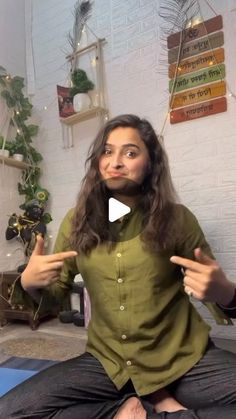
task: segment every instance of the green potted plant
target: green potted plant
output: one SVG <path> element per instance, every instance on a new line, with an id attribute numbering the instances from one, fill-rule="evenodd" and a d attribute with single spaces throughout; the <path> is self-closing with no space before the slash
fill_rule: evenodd
<path id="1" fill-rule="evenodd" d="M 94 89 L 94 83 L 90 80 L 89 80 L 85 71 L 81 69 L 75 69 L 71 75 L 72 87 L 70 90 L 70 94 L 73 98 L 73 103 L 74 109 L 76 112 L 80 112 L 84 110 L 89 109 L 91 106 L 91 99 L 88 93 L 90 91 Z"/>
<path id="2" fill-rule="evenodd" d="M 27 150 L 25 145 L 23 141 L 18 139 L 18 142 L 16 139 L 12 141 L 12 145 L 11 154 L 14 159 L 20 161 L 26 160 L 27 158 Z"/>
<path id="3" fill-rule="evenodd" d="M 16 128 L 16 134 L 14 139 L 11 139 L 4 144 L 0 136 L 0 149 L 8 149 L 11 155 L 18 159 L 23 159 L 20 157 L 15 155 L 22 154 L 24 161 L 29 165 L 22 169 L 22 173 L 21 180 L 18 184 L 18 193 L 24 197 L 24 202 L 22 207 L 32 200 L 37 199 L 45 209 L 49 198 L 49 192 L 40 186 L 40 179 L 41 171 L 38 165 L 43 159 L 42 155 L 33 147 L 33 137 L 38 134 L 38 125 L 28 123 L 28 119 L 31 117 L 32 109 L 32 105 L 24 93 L 24 78 L 17 76 L 11 77 L 4 68 L 0 66 L 0 96 L 5 102 L 9 110 L 11 117 L 10 124 Z M 50 214 L 47 212 L 44 216 L 44 222 L 49 223 L 52 219 Z"/>
<path id="4" fill-rule="evenodd" d="M 0 138 L 0 155 L 5 157 L 9 157 L 12 153 L 12 142 L 8 141 L 5 141 L 4 143 L 4 139 L 1 135 Z"/>

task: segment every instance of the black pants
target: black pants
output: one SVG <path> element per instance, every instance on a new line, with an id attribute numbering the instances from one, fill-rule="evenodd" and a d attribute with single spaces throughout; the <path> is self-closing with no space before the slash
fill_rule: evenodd
<path id="1" fill-rule="evenodd" d="M 57 364 L 39 373 L 16 387 L 0 399 L 0 418 L 6 419 L 11 418 L 22 418 L 90 419 L 112 419 L 123 402 L 135 394 L 132 383 L 128 382 L 119 392 L 106 374 L 102 366 L 92 355 L 86 353 L 81 356 Z M 169 386 L 169 390 L 177 400 L 190 409 L 173 413 L 152 413 L 152 407 L 146 403 L 146 398 L 141 398 L 145 409 L 148 413 L 147 419 L 153 419 L 157 418 L 164 419 L 236 419 L 236 354 L 221 350 L 211 345 L 204 356 L 189 372 Z"/>

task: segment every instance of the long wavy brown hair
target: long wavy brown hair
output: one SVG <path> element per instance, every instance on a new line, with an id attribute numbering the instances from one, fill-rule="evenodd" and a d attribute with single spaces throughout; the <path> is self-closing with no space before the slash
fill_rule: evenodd
<path id="1" fill-rule="evenodd" d="M 83 179 L 81 189 L 79 194 L 72 221 L 72 227 L 70 241 L 71 247 L 81 253 L 89 254 L 93 248 L 102 243 L 114 243 L 116 239 L 112 234 L 109 228 L 108 213 L 108 200 L 110 193 L 105 184 L 101 179 L 99 169 L 99 159 L 103 155 L 106 143 L 110 133 L 118 127 L 130 127 L 136 129 L 147 148 L 149 154 L 151 165 L 151 170 L 149 170 L 142 184 L 142 196 L 140 205 L 143 211 L 143 230 L 140 237 L 147 247 L 155 251 L 160 251 L 170 248 L 173 244 L 175 240 L 175 223 L 176 219 L 174 212 L 177 200 L 177 196 L 171 179 L 167 155 L 162 145 L 151 124 L 145 119 L 140 119 L 137 115 L 125 114 L 116 117 L 108 121 L 100 130 L 90 148 L 86 162 L 86 173 Z"/>

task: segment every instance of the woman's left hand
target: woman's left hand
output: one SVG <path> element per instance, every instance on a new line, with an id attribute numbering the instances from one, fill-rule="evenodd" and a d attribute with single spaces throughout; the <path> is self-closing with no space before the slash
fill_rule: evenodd
<path id="1" fill-rule="evenodd" d="M 202 252 L 200 248 L 194 249 L 195 261 L 177 256 L 172 256 L 170 259 L 171 262 L 181 266 L 181 267 L 185 268 L 184 277 L 184 285 L 185 291 L 188 295 L 200 300 L 217 303 L 224 306 L 229 306 L 234 297 L 236 288 L 234 284 L 227 279 L 218 262 L 212 259 Z"/>

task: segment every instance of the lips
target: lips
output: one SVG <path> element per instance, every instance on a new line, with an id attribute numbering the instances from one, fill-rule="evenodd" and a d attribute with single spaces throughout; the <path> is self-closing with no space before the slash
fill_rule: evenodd
<path id="1" fill-rule="evenodd" d="M 112 173 L 108 173 L 109 176 L 112 177 L 124 177 L 124 174 L 120 173 L 114 173 L 116 172 Z"/>

